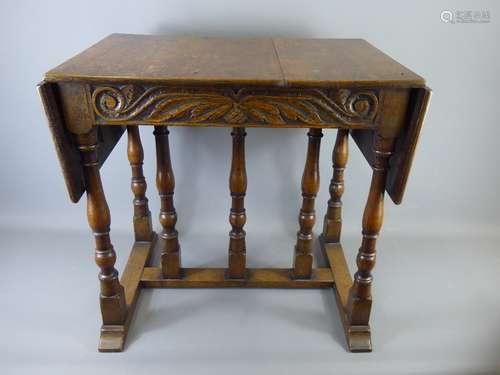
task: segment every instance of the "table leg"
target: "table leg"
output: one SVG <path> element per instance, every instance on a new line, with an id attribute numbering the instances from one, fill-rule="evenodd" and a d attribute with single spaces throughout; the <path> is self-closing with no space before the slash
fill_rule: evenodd
<path id="1" fill-rule="evenodd" d="M 394 143 L 394 139 L 385 139 L 376 134 L 374 142 L 374 151 L 373 172 L 370 189 L 364 212 L 362 224 L 363 228 L 362 232 L 363 238 L 357 257 L 357 265 L 358 269 L 354 276 L 354 281 L 350 291 L 346 312 L 350 324 L 354 326 L 368 326 L 371 309 L 372 301 L 371 289 L 373 278 L 371 273 L 375 265 L 376 255 L 376 241 L 383 222 L 384 200 L 384 195 L 387 171 L 388 169 L 388 161 L 393 149 Z"/>
<path id="2" fill-rule="evenodd" d="M 181 278 L 181 259 L 180 246 L 178 240 L 178 233 L 175 227 L 177 220 L 177 214 L 173 202 L 173 198 L 175 185 L 175 181 L 171 163 L 168 136 L 169 132 L 166 126 L 155 126 L 154 132 L 156 144 L 157 168 L 156 182 L 160 197 L 161 205 L 159 219 L 163 229 L 159 235 L 159 239 L 161 251 L 161 257 L 162 273 L 165 278 Z"/>
<path id="3" fill-rule="evenodd" d="M 87 200 L 87 209 L 88 223 L 94 234 L 96 246 L 95 253 L 95 259 L 96 263 L 100 269 L 99 277 L 100 283 L 100 301 L 102 317 L 104 325 L 119 325 L 124 323 L 126 316 L 126 303 L 124 293 L 124 289 L 120 283 L 118 277 L 118 272 L 114 267 L 116 259 L 116 254 L 110 240 L 109 232 L 110 230 L 110 212 L 105 197 L 100 176 L 97 150 L 98 144 L 97 133 L 97 129 L 93 128 L 89 133 L 77 135 L 76 140 L 81 154 L 86 188 Z"/>
<path id="4" fill-rule="evenodd" d="M 144 154 L 141 142 L 139 128 L 138 126 L 127 126 L 128 142 L 127 153 L 132 172 L 131 185 L 131 189 L 134 195 L 134 214 L 133 221 L 135 237 L 135 241 L 151 241 L 152 235 L 152 229 L 151 214 L 148 205 L 148 200 L 145 194 L 147 189 L 147 184 L 143 172 L 143 164 Z"/>
<path id="5" fill-rule="evenodd" d="M 230 211 L 229 220 L 232 228 L 229 234 L 230 239 L 229 246 L 229 256 L 227 276 L 234 279 L 241 279 L 245 277 L 246 267 L 246 258 L 245 231 L 242 229 L 246 221 L 246 213 L 244 205 L 244 199 L 247 187 L 247 179 L 245 165 L 245 147 L 244 138 L 246 135 L 245 128 L 235 127 L 231 134 L 233 138 L 232 157 L 231 170 L 229 179 L 229 183 L 232 199 L 232 206 Z"/>
<path id="6" fill-rule="evenodd" d="M 319 190 L 319 156 L 322 133 L 322 129 L 310 129 L 308 133 L 308 145 L 306 161 L 302 179 L 302 195 L 303 199 L 299 217 L 299 224 L 300 228 L 297 234 L 297 238 L 292 274 L 294 278 L 299 279 L 310 278 L 312 273 L 312 265 L 313 261 L 312 250 L 313 237 L 312 230 L 315 223 L 315 211 L 314 206 L 315 202 L 315 198 Z"/>
<path id="7" fill-rule="evenodd" d="M 336 243 L 340 242 L 341 229 L 342 225 L 342 218 L 341 214 L 342 208 L 342 203 L 341 199 L 344 191 L 344 172 L 348 158 L 348 145 L 349 129 L 338 129 L 335 145 L 332 153 L 333 175 L 329 187 L 330 197 L 328 204 L 327 212 L 324 219 L 323 236 L 324 243 Z"/>

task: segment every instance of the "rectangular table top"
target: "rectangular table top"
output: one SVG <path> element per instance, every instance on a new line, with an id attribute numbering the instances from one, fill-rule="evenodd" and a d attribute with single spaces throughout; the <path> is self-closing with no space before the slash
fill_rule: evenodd
<path id="1" fill-rule="evenodd" d="M 46 73 L 40 91 L 71 199 L 76 202 L 85 191 L 79 152 L 72 141 L 72 134 L 84 134 L 97 125 L 100 131 L 99 160 L 102 165 L 121 136 L 124 125 L 135 125 L 322 128 L 342 127 L 352 129 L 351 134 L 369 163 L 373 164 L 373 147 L 375 131 L 383 137 L 397 137 L 396 147 L 390 161 L 386 189 L 394 202 L 401 203 L 430 94 L 424 80 L 362 39 L 237 38 L 189 37 L 113 34 Z"/>
<path id="2" fill-rule="evenodd" d="M 204 37 L 176 37 L 149 35 L 113 34 L 45 74 L 46 81 L 137 81 L 169 84 L 226 85 L 244 85 L 290 87 L 323 87 L 362 86 L 419 87 L 425 86 L 425 80 L 362 39 L 308 39 L 286 38 L 226 38 Z"/>

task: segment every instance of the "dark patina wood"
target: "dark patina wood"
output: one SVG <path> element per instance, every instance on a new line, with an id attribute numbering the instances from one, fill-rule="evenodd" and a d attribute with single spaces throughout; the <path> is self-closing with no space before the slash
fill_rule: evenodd
<path id="1" fill-rule="evenodd" d="M 46 78 L 52 80 L 116 81 L 120 83 L 125 80 L 142 81 L 159 81 L 163 83 L 201 84 L 205 85 L 230 84 L 253 84 L 263 86 L 284 86 L 288 84 L 295 86 L 311 85 L 315 87 L 319 84 L 328 87 L 344 84 L 368 85 L 421 86 L 424 82 L 423 78 L 404 67 L 362 39 L 239 38 L 183 37 L 119 34 L 112 34 L 93 46 L 46 73 Z"/>
<path id="2" fill-rule="evenodd" d="M 93 232 L 95 239 L 95 261 L 100 269 L 99 277 L 100 283 L 100 300 L 103 324 L 103 327 L 124 324 L 126 315 L 126 305 L 123 286 L 119 283 L 118 276 L 118 272 L 114 267 L 116 259 L 116 254 L 110 240 L 110 214 L 102 186 L 99 170 L 98 153 L 97 130 L 93 129 L 89 133 L 76 136 L 77 145 L 81 153 L 87 197 L 87 215 L 89 225 Z"/>
<path id="3" fill-rule="evenodd" d="M 332 155 L 333 176 L 331 180 L 329 189 L 330 197 L 328 204 L 327 212 L 324 219 L 323 236 L 325 242 L 332 243 L 339 242 L 341 233 L 342 221 L 341 213 L 342 205 L 341 199 L 344 191 L 344 171 L 347 163 L 348 155 L 348 144 L 349 130 L 345 129 L 338 129 L 336 140 Z"/>
<path id="4" fill-rule="evenodd" d="M 67 126 L 67 119 L 63 120 L 63 116 L 57 95 L 58 89 L 58 85 L 44 81 L 38 87 L 48 122 L 53 141 L 66 185 L 68 193 L 72 202 L 77 203 L 81 197 L 85 192 L 85 187 L 84 174 L 82 166 L 80 153 L 73 138 L 70 130 Z M 98 135 L 99 146 L 97 150 L 98 156 L 99 168 L 104 163 L 125 130 L 121 125 L 117 127 L 98 127 Z M 83 133 L 87 132 L 92 129 L 86 129 Z"/>
<path id="5" fill-rule="evenodd" d="M 400 160 L 389 172 L 386 189 L 396 204 L 401 202 L 412 160 L 429 93 L 424 80 L 365 41 L 359 39 L 207 38 L 113 34 L 45 74 L 45 82 L 57 82 L 66 128 L 75 133 L 87 132 L 93 124 L 129 125 L 134 124 L 156 124 L 220 126 L 243 124 L 247 127 L 350 127 L 354 129 L 399 129 L 401 125 L 392 123 L 391 102 L 404 102 L 397 104 L 405 110 L 409 96 L 419 96 L 418 92 L 426 93 L 409 106 L 419 108 L 412 118 L 407 118 L 404 130 L 410 135 L 396 148 L 394 159 Z M 65 168 L 64 173 L 72 178 L 71 168 Z M 197 99 L 188 105 L 185 96 Z M 162 109 L 154 110 L 159 101 L 163 102 Z M 68 184 L 79 184 L 77 180 L 70 180 Z M 372 133 L 359 131 L 352 135 Z"/>
<path id="6" fill-rule="evenodd" d="M 128 140 L 127 153 L 132 172 L 131 185 L 131 189 L 134 195 L 133 206 L 134 204 L 134 212 L 133 221 L 135 237 L 135 241 L 151 241 L 153 232 L 152 229 L 151 214 L 149 210 L 146 194 L 147 184 L 143 172 L 143 164 L 144 154 L 140 136 L 139 128 L 136 126 L 127 126 Z"/>
<path id="7" fill-rule="evenodd" d="M 247 180 L 245 164 L 245 157 L 244 138 L 246 135 L 245 129 L 237 127 L 231 133 L 233 140 L 232 158 L 229 183 L 232 199 L 232 204 L 229 217 L 229 221 L 232 228 L 229 234 L 230 240 L 229 244 L 228 265 L 228 277 L 238 279 L 244 278 L 246 269 L 246 255 L 245 232 L 242 228 L 246 222 L 246 211 L 244 205 L 244 199 L 247 187 Z"/>
<path id="8" fill-rule="evenodd" d="M 352 287 L 348 304 L 348 314 L 349 322 L 353 325 L 367 325 L 369 320 L 372 300 L 371 292 L 372 280 L 373 280 L 371 272 L 375 265 L 376 249 L 376 241 L 383 223 L 384 203 L 384 190 L 388 167 L 388 161 L 393 151 L 394 143 L 394 139 L 388 138 L 383 138 L 377 135 L 373 146 L 374 158 L 373 173 L 368 198 L 363 215 L 362 226 L 363 227 L 362 234 L 363 236 L 362 243 L 357 256 L 357 264 L 358 270 L 354 276 L 354 283 Z"/>
<path id="9" fill-rule="evenodd" d="M 309 140 L 305 165 L 302 178 L 302 205 L 299 215 L 299 224 L 300 228 L 297 234 L 297 241 L 295 247 L 295 252 L 293 266 L 293 277 L 299 279 L 310 278 L 312 273 L 312 268 L 313 258 L 312 254 L 313 238 L 313 229 L 316 218 L 314 205 L 316 196 L 319 190 L 319 184 L 320 180 L 319 171 L 319 162 L 320 142 L 323 135 L 321 129 L 310 129 L 308 136 Z"/>
<path id="10" fill-rule="evenodd" d="M 161 277 L 161 270 L 158 268 L 145 268 L 141 281 L 142 285 L 147 288 L 167 288 L 171 287 L 188 288 L 223 288 L 232 287 L 255 288 L 289 288 L 293 289 L 324 288 L 332 288 L 334 284 L 332 274 L 330 268 L 317 268 L 313 269 L 312 277 L 308 279 L 301 279 L 295 280 L 290 278 L 290 269 L 286 268 L 248 268 L 246 278 L 227 278 L 227 269 L 223 268 L 184 268 L 184 279 L 166 279 Z"/>
<path id="11" fill-rule="evenodd" d="M 154 132 L 156 143 L 157 169 L 156 181 L 161 203 L 159 218 L 162 230 L 159 236 L 161 247 L 161 260 L 163 275 L 166 278 L 177 278 L 181 277 L 181 258 L 180 247 L 178 239 L 178 233 L 175 227 L 177 220 L 177 214 L 174 206 L 173 199 L 175 184 L 175 180 L 171 164 L 168 137 L 169 132 L 167 127 L 156 126 Z"/>
<path id="12" fill-rule="evenodd" d="M 423 79 L 363 40 L 353 39 L 241 38 L 200 38 L 113 34 L 47 73 L 39 89 L 70 198 L 76 203 L 86 191 L 88 220 L 96 241 L 96 262 L 100 269 L 102 326 L 99 351 L 122 351 L 141 288 L 181 287 L 333 288 L 349 349 L 354 352 L 370 351 L 372 347 L 369 321 L 372 303 L 372 289 L 377 237 L 382 226 L 385 191 L 397 205 L 402 201 L 430 94 Z M 182 268 L 173 196 L 175 184 L 169 146 L 167 126 L 231 127 L 233 143 L 229 185 L 232 201 L 229 218 L 230 226 L 228 268 Z M 302 182 L 302 203 L 293 263 L 289 268 L 246 268 L 245 213 L 244 202 L 247 184 L 244 141 L 246 132 L 256 127 L 308 129 L 308 147 Z M 132 172 L 131 189 L 133 194 L 135 242 L 121 281 L 114 266 L 116 255 L 109 237 L 110 215 L 98 171 L 126 129 L 128 134 L 127 153 Z M 373 174 L 362 223 L 362 239 L 357 258 L 357 272 L 351 277 L 340 241 L 342 223 L 341 212 L 349 133 L 373 169 Z M 319 150 L 323 130 L 338 129 L 332 154 L 333 174 L 330 184 L 330 198 L 319 243 L 329 267 L 313 267 L 313 227 L 316 220 L 314 201 L 319 189 Z M 144 151 L 140 140 L 139 125 L 154 126 L 157 166 L 156 183 L 160 196 L 160 234 L 153 233 L 143 171 Z M 156 247 L 161 254 L 161 267 L 152 267 L 148 262 Z"/>

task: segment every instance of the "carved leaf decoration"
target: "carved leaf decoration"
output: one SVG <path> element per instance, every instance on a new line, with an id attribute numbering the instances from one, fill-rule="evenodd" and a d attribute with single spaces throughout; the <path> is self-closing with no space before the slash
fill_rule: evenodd
<path id="1" fill-rule="evenodd" d="M 192 109 L 191 114 L 192 117 L 196 117 L 195 118 L 200 116 L 213 106 L 211 105 L 213 104 L 202 103 Z"/>
<path id="2" fill-rule="evenodd" d="M 236 91 L 232 89 L 215 89 L 162 87 L 162 86 L 146 88 L 139 85 L 127 85 L 123 86 L 99 86 L 94 88 L 92 95 L 92 103 L 97 120 L 118 122 L 137 120 L 157 122 L 186 122 L 190 123 L 215 122 L 231 124 L 244 124 L 248 122 L 259 124 L 309 124 L 313 125 L 338 123 L 351 124 L 371 124 L 378 107 L 378 95 L 376 91 L 368 90 L 332 89 L 328 90 L 312 89 L 249 89 L 241 88 Z"/>
<path id="3" fill-rule="evenodd" d="M 256 109 L 249 109 L 248 111 L 252 117 L 256 119 L 259 122 L 274 124 L 284 124 L 284 121 L 280 115 L 271 112 L 267 112 L 262 110 Z"/>
<path id="4" fill-rule="evenodd" d="M 322 121 L 318 113 L 318 110 L 311 104 L 305 100 L 294 100 L 292 105 L 288 105 L 291 110 L 295 112 L 294 116 L 306 123 L 321 123 Z"/>
<path id="5" fill-rule="evenodd" d="M 378 106 L 378 99 L 376 92 L 367 90 L 353 91 L 346 89 L 339 89 L 337 90 L 329 90 L 329 95 L 325 95 L 325 93 L 318 90 L 319 95 L 324 99 L 328 106 L 328 111 L 338 118 L 348 123 L 357 123 L 370 122 L 375 116 Z"/>
<path id="6" fill-rule="evenodd" d="M 244 123 L 247 119 L 246 115 L 240 108 L 236 108 L 234 105 L 229 112 L 224 116 L 224 118 L 228 123 L 233 124 L 240 124 Z"/>
<path id="7" fill-rule="evenodd" d="M 184 102 L 189 101 L 189 99 L 185 97 L 169 97 L 167 96 L 156 104 L 153 111 L 151 113 L 152 115 L 163 111 L 167 109 L 171 106 L 180 103 Z"/>
<path id="8" fill-rule="evenodd" d="M 254 119 L 260 122 L 269 123 L 283 124 L 284 122 L 283 118 L 281 117 L 280 112 L 276 104 L 268 103 L 262 100 L 256 99 L 248 99 L 250 100 L 245 100 L 242 106 Z"/>
<path id="9" fill-rule="evenodd" d="M 348 110 L 347 109 L 345 106 L 346 103 L 348 98 L 350 95 L 350 91 L 346 89 L 338 89 L 334 94 L 334 101 L 337 103 L 341 104 L 344 110 Z"/>
<path id="10" fill-rule="evenodd" d="M 298 98 L 283 99 L 273 98 L 273 100 L 266 102 L 265 99 L 255 100 L 246 100 L 245 103 L 246 110 L 257 120 L 266 123 L 272 123 L 281 124 L 285 123 L 283 117 L 293 121 L 300 121 L 311 124 L 324 122 L 318 114 L 318 109 L 316 108 L 306 100 Z"/>
<path id="11" fill-rule="evenodd" d="M 125 85 L 121 90 L 123 94 L 126 99 L 127 103 L 131 103 L 132 102 L 140 96 L 144 91 L 140 86 L 129 85 Z"/>
<path id="12" fill-rule="evenodd" d="M 155 107 L 151 114 L 151 119 L 156 120 L 162 120 L 164 121 L 180 117 L 190 110 L 197 106 L 200 103 L 196 102 L 187 102 L 189 103 L 184 103 L 176 106 L 172 106 L 168 107 L 164 105 L 159 105 Z"/>
<path id="13" fill-rule="evenodd" d="M 207 95 L 203 96 L 189 95 L 184 95 L 177 97 L 165 94 L 165 97 L 156 104 L 150 114 L 150 119 L 157 121 L 164 121 L 188 117 L 190 121 L 198 122 L 205 121 L 209 119 L 216 119 L 222 116 L 231 108 L 232 104 L 231 100 L 222 96 L 217 97 Z"/>
<path id="14" fill-rule="evenodd" d="M 288 104 L 284 103 L 279 103 L 281 114 L 282 112 L 283 116 L 293 121 L 295 121 L 299 120 L 303 117 L 299 110 Z"/>
<path id="15" fill-rule="evenodd" d="M 195 117 L 196 116 L 191 115 L 191 120 L 194 122 L 201 122 L 209 120 L 214 120 L 219 118 L 223 116 L 227 113 L 232 106 L 232 103 L 228 103 L 230 104 L 225 104 L 219 105 L 212 109 L 206 112 Z"/>

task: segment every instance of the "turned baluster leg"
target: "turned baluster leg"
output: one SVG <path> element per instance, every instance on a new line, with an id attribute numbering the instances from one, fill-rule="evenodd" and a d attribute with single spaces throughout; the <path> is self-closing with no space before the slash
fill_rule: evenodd
<path id="1" fill-rule="evenodd" d="M 95 128 L 88 133 L 76 136 L 78 147 L 81 153 L 85 182 L 87 198 L 87 209 L 88 223 L 94 234 L 96 246 L 95 253 L 95 259 L 96 263 L 100 269 L 99 277 L 100 283 L 100 299 L 101 311 L 104 325 L 119 325 L 124 323 L 126 315 L 126 304 L 123 287 L 119 284 L 118 272 L 114 267 L 116 256 L 114 249 L 111 243 L 109 234 L 110 228 L 110 214 L 103 190 L 100 176 L 97 149 L 98 145 L 97 140 L 97 131 Z"/>
<path id="2" fill-rule="evenodd" d="M 229 185 L 232 198 L 232 206 L 230 212 L 229 219 L 232 229 L 229 234 L 230 239 L 229 246 L 229 260 L 227 276 L 230 278 L 240 279 L 245 277 L 246 263 L 245 231 L 242 229 L 246 221 L 246 214 L 244 205 L 244 201 L 247 185 L 247 179 L 245 165 L 245 156 L 244 139 L 246 133 L 244 128 L 235 127 L 231 133 L 233 139 L 231 168 L 229 180 Z"/>
<path id="3" fill-rule="evenodd" d="M 305 278 L 310 278 L 312 273 L 312 264 L 313 260 L 312 251 L 313 237 L 312 230 L 315 223 L 315 210 L 314 208 L 315 198 L 319 190 L 319 160 L 320 144 L 322 133 L 322 129 L 310 129 L 308 133 L 309 140 L 308 145 L 306 162 L 302 178 L 302 195 L 303 199 L 299 217 L 299 224 L 300 228 L 297 234 L 297 239 L 293 267 L 293 277 L 298 279 Z"/>
<path id="4" fill-rule="evenodd" d="M 127 126 L 128 142 L 127 153 L 132 172 L 131 185 L 131 189 L 134 195 L 134 214 L 133 221 L 135 237 L 135 241 L 150 241 L 152 236 L 152 228 L 151 215 L 148 206 L 148 200 L 145 195 L 147 187 L 146 181 L 143 172 L 143 164 L 144 154 L 141 142 L 139 128 L 138 126 Z"/>
<path id="5" fill-rule="evenodd" d="M 388 167 L 388 161 L 393 149 L 394 139 L 385 139 L 376 135 L 374 143 L 374 154 L 373 171 L 370 189 L 362 220 L 362 242 L 357 257 L 357 271 L 354 276 L 354 280 L 353 285 L 350 291 L 347 309 L 348 320 L 351 325 L 368 325 L 370 314 L 372 301 L 371 290 L 373 278 L 372 271 L 375 265 L 376 257 L 376 241 L 383 222 L 384 200 L 384 195 L 387 171 Z"/>
<path id="6" fill-rule="evenodd" d="M 161 252 L 161 259 L 162 273 L 164 278 L 181 278 L 181 263 L 180 248 L 178 240 L 178 233 L 175 227 L 177 220 L 177 216 L 173 202 L 173 198 L 175 183 L 174 175 L 171 164 L 168 137 L 169 132 L 166 126 L 155 126 L 154 132 L 156 144 L 157 168 L 156 182 L 159 193 L 161 204 L 159 218 L 162 229 L 159 237 Z"/>
<path id="7" fill-rule="evenodd" d="M 344 172 L 348 157 L 348 143 L 349 129 L 338 129 L 335 145 L 332 154 L 333 172 L 333 176 L 331 180 L 329 189 L 330 197 L 328 204 L 327 212 L 324 219 L 323 238 L 326 243 L 335 243 L 340 242 L 342 219 L 341 213 L 342 209 L 342 203 L 341 199 L 344 191 Z"/>

